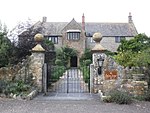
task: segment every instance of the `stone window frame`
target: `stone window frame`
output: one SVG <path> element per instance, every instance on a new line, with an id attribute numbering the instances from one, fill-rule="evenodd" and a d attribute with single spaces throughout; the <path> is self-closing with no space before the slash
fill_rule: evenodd
<path id="1" fill-rule="evenodd" d="M 68 30 L 67 33 L 67 39 L 70 40 L 80 40 L 80 36 L 81 32 L 80 30 Z"/>
<path id="2" fill-rule="evenodd" d="M 58 36 L 50 36 L 49 35 L 48 40 L 55 44 L 58 44 Z"/>

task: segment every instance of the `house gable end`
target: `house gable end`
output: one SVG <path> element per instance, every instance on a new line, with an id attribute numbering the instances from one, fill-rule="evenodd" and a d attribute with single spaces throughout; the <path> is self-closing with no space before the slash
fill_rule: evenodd
<path id="1" fill-rule="evenodd" d="M 68 30 L 82 30 L 82 28 L 80 24 L 76 22 L 74 18 L 70 21 L 72 22 L 70 22 L 62 29 L 62 33 L 67 31 Z"/>

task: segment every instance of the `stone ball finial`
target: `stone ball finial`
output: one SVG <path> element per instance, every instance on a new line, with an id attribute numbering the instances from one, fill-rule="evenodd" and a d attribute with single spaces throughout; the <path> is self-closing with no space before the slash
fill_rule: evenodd
<path id="1" fill-rule="evenodd" d="M 39 42 L 43 41 L 44 37 L 42 34 L 39 33 L 34 36 L 34 40 L 37 42 Z"/>
<path id="2" fill-rule="evenodd" d="M 96 33 L 94 33 L 93 38 L 94 41 L 96 42 L 100 42 L 102 39 L 102 34 L 98 32 Z"/>

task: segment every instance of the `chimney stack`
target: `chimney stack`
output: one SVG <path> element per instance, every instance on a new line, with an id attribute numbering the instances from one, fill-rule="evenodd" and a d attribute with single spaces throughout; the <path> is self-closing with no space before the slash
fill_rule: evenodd
<path id="1" fill-rule="evenodd" d="M 133 23 L 131 12 L 129 12 L 128 21 L 128 23 Z"/>
<path id="2" fill-rule="evenodd" d="M 43 23 L 47 22 L 47 17 L 44 16 L 42 21 Z"/>
<path id="3" fill-rule="evenodd" d="M 85 17 L 83 12 L 82 19 L 82 28 L 85 32 Z"/>

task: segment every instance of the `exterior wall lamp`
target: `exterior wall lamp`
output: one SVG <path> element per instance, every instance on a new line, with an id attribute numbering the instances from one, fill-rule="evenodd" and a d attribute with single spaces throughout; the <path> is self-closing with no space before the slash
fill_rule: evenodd
<path id="1" fill-rule="evenodd" d="M 101 56 L 97 59 L 98 65 L 98 69 L 97 72 L 98 70 L 98 75 L 101 75 L 102 73 L 102 68 L 104 60 L 104 58 L 100 55 Z"/>

